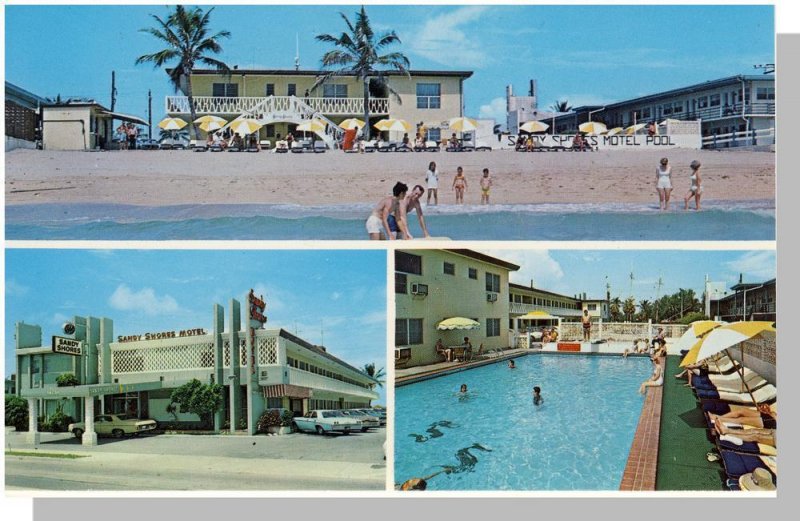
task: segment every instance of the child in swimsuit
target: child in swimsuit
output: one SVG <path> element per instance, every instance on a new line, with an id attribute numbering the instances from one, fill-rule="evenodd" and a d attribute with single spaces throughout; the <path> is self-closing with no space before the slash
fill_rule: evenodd
<path id="1" fill-rule="evenodd" d="M 467 187 L 467 182 L 463 172 L 463 169 L 460 165 L 457 169 L 457 173 L 454 179 L 452 186 L 456 193 L 456 204 L 464 204 L 464 193 Z"/>
<path id="2" fill-rule="evenodd" d="M 688 193 L 684 198 L 685 205 L 683 209 L 688 210 L 689 208 L 689 201 L 694 197 L 696 205 L 695 211 L 700 210 L 700 202 L 702 191 L 700 172 L 701 163 L 695 159 L 690 165 L 693 174 L 690 177 L 691 185 Z"/>
<path id="3" fill-rule="evenodd" d="M 483 176 L 480 180 L 481 196 L 481 204 L 489 204 L 490 190 L 492 186 L 492 179 L 489 173 L 489 169 L 484 167 L 483 172 Z"/>

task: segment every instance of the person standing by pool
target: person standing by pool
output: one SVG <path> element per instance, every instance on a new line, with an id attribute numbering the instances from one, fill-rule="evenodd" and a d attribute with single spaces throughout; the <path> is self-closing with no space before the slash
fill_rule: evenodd
<path id="1" fill-rule="evenodd" d="M 533 405 L 536 406 L 543 404 L 543 398 L 541 395 L 541 389 L 538 385 L 533 388 Z"/>
<path id="2" fill-rule="evenodd" d="M 700 171 L 701 163 L 696 160 L 691 162 L 690 167 L 692 170 L 692 174 L 690 177 L 691 185 L 688 193 L 684 198 L 684 209 L 689 210 L 689 202 L 693 197 L 695 200 L 695 210 L 700 211 L 700 202 L 702 190 Z"/>
<path id="3" fill-rule="evenodd" d="M 591 318 L 588 313 L 588 310 L 584 309 L 583 315 L 581 318 L 583 330 L 583 341 L 590 341 L 591 331 Z"/>
<path id="4" fill-rule="evenodd" d="M 407 192 L 408 188 L 404 183 L 398 182 L 393 188 L 393 195 L 385 197 L 376 205 L 366 222 L 366 227 L 371 240 L 386 240 L 387 237 L 391 240 L 395 239 L 395 234 L 398 230 L 396 219 L 394 215 L 398 208 L 400 201 L 404 199 Z"/>
<path id="5" fill-rule="evenodd" d="M 490 190 L 493 184 L 493 181 L 488 168 L 483 168 L 483 176 L 480 180 L 481 196 L 481 204 L 489 204 Z"/>
<path id="6" fill-rule="evenodd" d="M 671 181 L 671 168 L 668 163 L 668 158 L 665 157 L 660 160 L 660 164 L 656 170 L 656 187 L 659 197 L 660 210 L 668 210 L 669 206 L 670 196 L 673 188 Z"/>
<path id="7" fill-rule="evenodd" d="M 436 166 L 436 162 L 430 162 L 428 169 L 426 173 L 426 181 L 428 192 L 427 200 L 427 204 L 430 205 L 431 195 L 435 196 L 434 197 L 434 204 L 438 206 L 438 191 L 439 173 Z"/>
<path id="8" fill-rule="evenodd" d="M 400 200 L 398 206 L 395 216 L 397 220 L 398 231 L 402 234 L 402 239 L 413 239 L 408 230 L 408 213 L 416 211 L 420 227 L 422 230 L 425 238 L 429 238 L 430 236 L 426 226 L 421 205 L 419 201 L 425 190 L 421 185 L 416 185 L 408 195 Z"/>
<path id="9" fill-rule="evenodd" d="M 651 357 L 651 361 L 654 367 L 652 376 L 647 380 L 640 385 L 639 392 L 641 394 L 645 394 L 648 387 L 655 387 L 663 385 L 663 370 L 656 357 Z"/>
<path id="10" fill-rule="evenodd" d="M 457 169 L 457 173 L 453 181 L 452 187 L 455 191 L 456 195 L 456 204 L 464 204 L 464 194 L 467 188 L 467 181 L 463 173 L 463 169 L 460 165 Z"/>

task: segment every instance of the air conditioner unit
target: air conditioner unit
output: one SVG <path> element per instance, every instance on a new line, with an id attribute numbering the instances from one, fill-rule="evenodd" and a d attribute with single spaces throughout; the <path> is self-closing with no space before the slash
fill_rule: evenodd
<path id="1" fill-rule="evenodd" d="M 268 371 L 266 370 L 261 370 L 260 373 L 260 379 L 268 379 Z"/>
<path id="2" fill-rule="evenodd" d="M 487 301 L 490 302 L 496 302 L 498 298 L 498 294 L 493 292 L 488 292 L 486 295 Z"/>
<path id="3" fill-rule="evenodd" d="M 424 284 L 412 284 L 411 287 L 411 293 L 414 295 L 418 295 L 427 296 L 428 294 L 428 285 Z"/>

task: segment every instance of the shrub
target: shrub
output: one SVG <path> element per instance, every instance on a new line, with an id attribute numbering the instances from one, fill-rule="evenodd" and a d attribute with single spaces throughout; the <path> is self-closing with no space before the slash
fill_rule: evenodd
<path id="1" fill-rule="evenodd" d="M 213 424 L 213 414 L 223 406 L 223 399 L 222 386 L 218 384 L 202 384 L 198 379 L 194 379 L 189 382 L 173 390 L 170 398 L 172 403 L 178 403 L 180 413 L 192 413 L 198 415 L 206 425 Z"/>
<path id="2" fill-rule="evenodd" d="M 292 422 L 292 413 L 285 409 L 274 408 L 265 410 L 260 416 L 257 422 L 256 429 L 256 433 L 266 433 L 269 427 L 290 426 Z"/>
<path id="3" fill-rule="evenodd" d="M 704 313 L 700 312 L 693 312 L 687 314 L 681 319 L 678 322 L 685 325 L 691 324 L 692 322 L 700 320 L 708 320 L 708 317 Z"/>
<path id="4" fill-rule="evenodd" d="M 27 431 L 28 427 L 28 405 L 27 400 L 15 395 L 5 395 L 5 424 L 8 426 L 13 426 L 18 431 Z"/>
<path id="5" fill-rule="evenodd" d="M 55 381 L 58 387 L 76 386 L 80 384 L 79 380 L 74 374 L 70 373 L 65 373 L 58 376 Z"/>
<path id="6" fill-rule="evenodd" d="M 48 432 L 67 432 L 68 424 L 74 423 L 74 419 L 70 416 L 65 414 L 62 411 L 58 410 L 52 414 L 50 418 L 45 421 L 42 426 L 42 430 Z"/>
<path id="7" fill-rule="evenodd" d="M 294 416 L 292 412 L 288 410 L 284 410 L 281 414 L 281 426 L 284 427 L 288 427 L 292 425 Z"/>

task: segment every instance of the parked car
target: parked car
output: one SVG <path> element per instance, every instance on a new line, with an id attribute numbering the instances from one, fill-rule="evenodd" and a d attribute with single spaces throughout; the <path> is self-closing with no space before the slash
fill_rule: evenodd
<path id="1" fill-rule="evenodd" d="M 356 419 L 343 415 L 339 410 L 313 410 L 300 417 L 296 417 L 293 422 L 295 427 L 299 430 L 307 432 L 314 432 L 321 434 L 336 432 L 347 434 L 351 432 L 361 430 L 362 426 L 361 422 Z"/>
<path id="2" fill-rule="evenodd" d="M 380 426 L 385 426 L 387 421 L 386 416 L 386 411 L 377 409 L 358 409 L 368 415 L 378 418 L 379 422 L 380 422 Z"/>
<path id="3" fill-rule="evenodd" d="M 134 436 L 144 432 L 155 430 L 157 426 L 157 421 L 150 419 L 139 419 L 135 417 L 123 414 L 105 414 L 95 416 L 94 423 L 95 432 L 99 435 L 109 435 L 120 438 L 127 434 L 134 435 Z M 76 438 L 80 439 L 85 431 L 85 422 L 78 422 L 68 425 L 68 431 L 73 433 Z"/>
<path id="4" fill-rule="evenodd" d="M 362 423 L 361 431 L 366 433 L 369 428 L 378 428 L 380 425 L 380 420 L 376 417 L 365 413 L 361 410 L 357 409 L 352 409 L 346 410 L 339 411 L 344 415 L 356 419 Z"/>

